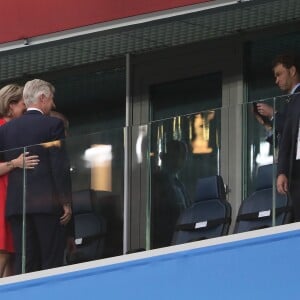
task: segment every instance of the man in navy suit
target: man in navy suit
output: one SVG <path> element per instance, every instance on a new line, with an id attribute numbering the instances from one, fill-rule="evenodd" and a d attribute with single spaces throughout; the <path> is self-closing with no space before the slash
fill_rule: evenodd
<path id="1" fill-rule="evenodd" d="M 287 106 L 284 119 L 283 130 L 280 141 L 278 159 L 278 164 L 277 189 L 279 193 L 285 194 L 289 193 L 292 201 L 292 205 L 294 221 L 300 221 L 300 142 L 299 144 L 300 136 L 299 126 L 300 108 L 300 81 L 300 66 L 299 57 L 292 55 L 281 55 L 275 60 L 274 71 L 276 82 L 280 89 L 291 95 Z"/>
<path id="2" fill-rule="evenodd" d="M 0 144 L 1 150 L 16 149 L 5 152 L 5 160 L 10 160 L 18 153 L 25 150 L 19 147 L 26 147 L 25 151 L 39 156 L 40 163 L 32 170 L 27 170 L 25 175 L 21 169 L 15 169 L 9 173 L 7 194 L 6 215 L 11 225 L 14 241 L 16 255 L 15 260 L 15 269 L 16 275 L 22 271 L 28 272 L 62 266 L 65 244 L 65 225 L 70 221 L 72 213 L 70 194 L 70 184 L 69 164 L 63 142 L 65 136 L 63 122 L 57 118 L 48 115 L 55 106 L 53 98 L 54 94 L 54 87 L 46 81 L 35 79 L 26 83 L 24 87 L 23 96 L 27 111 L 24 115 L 6 124 L 0 128 Z M 25 209 L 26 219 L 25 233 L 26 237 L 26 258 L 25 271 L 22 267 L 22 245 L 23 209 Z M 23 187 L 25 178 L 25 189 Z"/>

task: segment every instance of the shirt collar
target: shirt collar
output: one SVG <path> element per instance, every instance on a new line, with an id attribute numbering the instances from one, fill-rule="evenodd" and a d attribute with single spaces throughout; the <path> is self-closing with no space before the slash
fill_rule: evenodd
<path id="1" fill-rule="evenodd" d="M 291 94 L 294 94 L 296 89 L 300 86 L 300 83 L 299 83 L 295 85 L 291 91 Z"/>
<path id="2" fill-rule="evenodd" d="M 37 108 L 28 108 L 27 111 L 39 111 L 40 113 L 44 114 L 43 111 Z"/>

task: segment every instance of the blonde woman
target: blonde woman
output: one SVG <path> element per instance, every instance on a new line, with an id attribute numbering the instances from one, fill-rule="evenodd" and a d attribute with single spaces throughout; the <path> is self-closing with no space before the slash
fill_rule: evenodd
<path id="1" fill-rule="evenodd" d="M 23 153 L 18 157 L 8 162 L 0 162 L 0 277 L 4 277 L 12 275 L 12 255 L 14 251 L 12 236 L 9 225 L 5 217 L 6 197 L 7 184 L 8 182 L 7 174 L 17 168 L 23 168 L 23 167 L 31 169 L 35 167 L 38 163 L 38 156 L 28 156 L 27 152 L 24 158 Z M 7 122 L 22 115 L 26 109 L 23 99 L 23 88 L 20 86 L 15 84 L 11 84 L 0 89 L 0 126 L 4 125 Z"/>

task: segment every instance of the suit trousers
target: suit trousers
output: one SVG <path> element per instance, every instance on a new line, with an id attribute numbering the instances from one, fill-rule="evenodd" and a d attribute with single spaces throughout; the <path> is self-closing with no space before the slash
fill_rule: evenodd
<path id="1" fill-rule="evenodd" d="M 65 226 L 60 224 L 58 215 L 42 214 L 26 214 L 25 235 L 25 242 L 26 246 L 25 257 L 26 264 L 25 265 L 25 273 L 62 266 L 64 259 L 64 251 L 66 242 L 65 231 Z M 20 274 L 22 271 L 22 234 L 23 220 L 22 216 L 13 216 L 8 219 L 12 229 L 15 251 L 15 274 Z"/>
<path id="2" fill-rule="evenodd" d="M 292 208 L 293 212 L 294 222 L 299 222 L 300 220 L 300 160 L 298 160 L 293 162 L 293 170 L 291 178 L 291 183 L 289 188 L 290 190 L 290 195 L 292 203 Z"/>

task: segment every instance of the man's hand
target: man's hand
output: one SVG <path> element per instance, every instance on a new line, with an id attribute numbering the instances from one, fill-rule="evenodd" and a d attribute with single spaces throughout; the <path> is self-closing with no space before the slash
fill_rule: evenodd
<path id="1" fill-rule="evenodd" d="M 277 191 L 281 194 L 286 194 L 288 191 L 288 180 L 286 176 L 287 175 L 281 174 L 277 177 Z"/>
<path id="2" fill-rule="evenodd" d="M 72 209 L 70 204 L 64 204 L 63 206 L 63 210 L 64 212 L 62 216 L 60 218 L 60 222 L 62 225 L 66 225 L 70 220 L 72 215 Z"/>
<path id="3" fill-rule="evenodd" d="M 273 116 L 274 112 L 273 108 L 269 105 L 264 103 L 257 103 L 257 110 L 260 115 L 268 117 L 270 120 Z"/>

